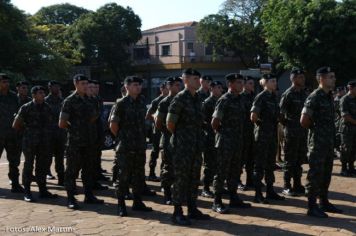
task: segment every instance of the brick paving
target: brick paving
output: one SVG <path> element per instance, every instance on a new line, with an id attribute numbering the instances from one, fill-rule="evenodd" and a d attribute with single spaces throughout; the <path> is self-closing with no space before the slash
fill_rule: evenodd
<path id="1" fill-rule="evenodd" d="M 158 183 L 146 182 L 159 193 L 157 197 L 144 197 L 145 202 L 155 210 L 151 213 L 139 213 L 131 211 L 132 201 L 127 201 L 129 217 L 121 218 L 116 215 L 116 199 L 111 185 L 109 190 L 96 192 L 96 195 L 105 200 L 105 205 L 87 205 L 83 204 L 84 197 L 81 193 L 77 198 L 82 208 L 77 211 L 66 209 L 66 194 L 63 188 L 56 186 L 56 180 L 50 180 L 48 186 L 51 191 L 58 194 L 59 198 L 55 200 L 39 200 L 35 203 L 27 203 L 23 201 L 23 194 L 11 194 L 7 176 L 8 167 L 2 156 L 0 166 L 0 235 L 50 235 L 144 235 L 149 236 L 172 235 L 202 235 L 206 236 L 215 235 L 315 235 L 325 236 L 356 235 L 356 178 L 345 178 L 338 175 L 340 168 L 339 160 L 335 161 L 333 178 L 330 189 L 330 200 L 338 207 L 344 210 L 344 214 L 329 214 L 329 219 L 314 219 L 306 216 L 306 197 L 289 197 L 283 202 L 276 202 L 266 205 L 252 203 L 253 209 L 235 209 L 226 215 L 220 215 L 209 210 L 213 200 L 199 197 L 198 205 L 205 213 L 209 213 L 213 218 L 209 221 L 193 221 L 190 227 L 173 226 L 170 221 L 170 217 L 173 207 L 162 205 L 163 198 Z M 103 154 L 103 168 L 111 172 L 112 162 L 114 153 L 106 150 Z M 252 202 L 254 192 L 250 191 L 238 192 L 244 200 Z M 276 171 L 276 186 L 279 192 L 282 186 L 282 172 Z M 38 188 L 34 185 L 32 189 L 36 198 L 38 194 Z M 78 179 L 78 186 L 81 187 L 81 183 Z M 223 202 L 228 203 L 227 198 Z M 303 178 L 305 181 L 305 171 Z"/>

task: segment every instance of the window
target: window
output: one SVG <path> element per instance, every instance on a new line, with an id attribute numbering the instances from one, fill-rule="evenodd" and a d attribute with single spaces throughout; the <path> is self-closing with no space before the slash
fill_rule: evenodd
<path id="1" fill-rule="evenodd" d="M 170 56 L 171 54 L 171 46 L 169 45 L 162 45 L 161 50 L 161 55 L 164 56 Z"/>
<path id="2" fill-rule="evenodd" d="M 187 49 L 190 50 L 194 50 L 194 43 L 192 42 L 188 42 L 187 45 Z"/>

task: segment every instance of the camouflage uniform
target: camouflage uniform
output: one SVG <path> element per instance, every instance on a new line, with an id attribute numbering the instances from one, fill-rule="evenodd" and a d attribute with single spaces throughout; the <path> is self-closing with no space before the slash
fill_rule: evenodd
<path id="1" fill-rule="evenodd" d="M 263 176 L 267 185 L 272 185 L 275 181 L 274 171 L 276 158 L 277 144 L 277 128 L 279 112 L 278 100 L 276 95 L 266 90 L 264 90 L 256 96 L 252 106 L 251 111 L 258 114 L 259 119 L 254 128 L 255 139 L 254 172 L 254 182 L 256 189 L 261 189 L 262 183 Z"/>
<path id="2" fill-rule="evenodd" d="M 163 123 L 161 140 L 160 141 L 160 146 L 162 150 L 161 152 L 162 162 L 162 166 L 160 175 L 161 179 L 161 186 L 164 188 L 169 188 L 172 186 L 174 178 L 173 171 L 173 167 L 172 152 L 171 148 L 169 144 L 170 142 L 171 134 L 167 129 L 165 121 L 168 113 L 168 109 L 170 104 L 174 97 L 174 96 L 171 95 L 166 97 L 159 103 L 157 111 L 158 111 L 157 117 L 161 119 Z"/>
<path id="3" fill-rule="evenodd" d="M 334 99 L 335 114 L 335 118 L 336 134 L 335 144 L 335 148 L 337 151 L 341 151 L 340 149 L 341 141 L 341 137 L 342 135 L 340 131 L 341 131 L 342 116 L 341 113 L 341 106 L 340 101 L 341 103 L 341 97 L 337 96 Z"/>
<path id="4" fill-rule="evenodd" d="M 18 102 L 20 107 L 25 104 L 31 101 L 32 99 L 29 97 L 28 96 L 22 97 L 18 94 L 17 93 Z"/>
<path id="5" fill-rule="evenodd" d="M 215 106 L 219 98 L 212 95 L 206 99 L 203 104 L 202 107 L 205 122 L 204 127 L 204 133 L 205 137 L 204 139 L 203 162 L 203 174 L 204 172 L 203 181 L 205 190 L 209 190 L 209 186 L 212 184 L 214 176 L 216 172 L 217 163 L 216 158 L 215 138 L 215 134 L 211 126 L 212 116 L 214 112 Z"/>
<path id="6" fill-rule="evenodd" d="M 202 88 L 199 88 L 197 91 L 197 95 L 198 95 L 201 101 L 202 102 L 203 102 L 210 96 L 209 92 L 205 92 Z"/>
<path id="7" fill-rule="evenodd" d="M 253 158 L 254 136 L 254 128 L 253 124 L 250 119 L 250 112 L 254 98 L 254 93 L 249 93 L 245 91 L 244 90 L 241 94 L 243 97 L 243 99 L 245 107 L 245 116 L 243 134 L 243 141 L 241 170 L 244 165 L 245 167 L 247 180 L 246 178 L 246 185 L 250 185 L 249 186 L 253 185 L 253 168 L 254 162 Z"/>
<path id="8" fill-rule="evenodd" d="M 168 109 L 167 122 L 172 122 L 175 126 L 175 130 L 171 138 L 170 143 L 173 155 L 173 166 L 175 179 L 173 185 L 173 194 L 172 198 L 174 206 L 181 206 L 186 199 L 188 206 L 194 209 L 198 193 L 198 188 L 200 180 L 200 175 L 202 160 L 202 152 L 203 144 L 201 138 L 203 134 L 202 128 L 203 122 L 202 104 L 200 99 L 197 95 L 193 96 L 186 88 L 174 97 Z"/>
<path id="9" fill-rule="evenodd" d="M 307 192 L 308 197 L 316 197 L 318 196 L 323 199 L 327 199 L 329 185 L 330 185 L 333 162 L 335 132 L 334 113 L 335 112 L 334 107 L 333 98 L 331 93 L 327 94 L 320 88 L 318 88 L 307 97 L 302 113 L 308 115 L 312 121 L 312 125 L 309 129 L 308 139 L 309 163 L 310 168 L 307 175 L 306 194 Z"/>
<path id="10" fill-rule="evenodd" d="M 343 169 L 346 169 L 346 166 L 349 165 L 349 171 L 354 171 L 354 165 L 356 154 L 356 126 L 347 122 L 342 118 L 340 127 L 341 137 L 341 162 L 343 166 Z M 354 119 L 356 119 L 356 98 L 349 95 L 351 94 L 347 94 L 340 100 L 341 116 L 343 117 L 349 115 Z"/>
<path id="11" fill-rule="evenodd" d="M 19 120 L 23 124 L 24 128 L 22 146 L 25 159 L 22 177 L 23 184 L 25 188 L 25 192 L 30 192 L 30 187 L 32 180 L 33 166 L 35 161 L 35 174 L 37 183 L 41 192 L 47 192 L 46 183 L 46 178 L 48 162 L 48 158 L 50 134 L 50 127 L 53 121 L 53 114 L 50 107 L 47 103 L 37 104 L 31 100 L 31 102 L 24 104 L 20 109 L 15 119 Z"/>
<path id="12" fill-rule="evenodd" d="M 152 149 L 149 162 L 150 174 L 151 175 L 155 175 L 154 172 L 155 168 L 157 164 L 157 160 L 159 156 L 159 147 L 161 136 L 161 132 L 158 130 L 157 129 L 153 123 L 152 143 Z M 152 114 L 156 113 L 159 103 L 161 102 L 164 97 L 163 95 L 160 95 L 152 101 L 151 105 L 147 113 Z"/>
<path id="13" fill-rule="evenodd" d="M 13 120 L 19 108 L 18 99 L 15 93 L 10 91 L 5 95 L 0 93 L 0 158 L 4 149 L 6 150 L 8 162 L 9 162 L 9 169 L 8 178 L 12 181 L 13 185 L 19 183 L 19 171 L 18 167 L 20 163 L 21 151 L 21 141 L 18 136 L 16 132 L 12 127 Z"/>
<path id="14" fill-rule="evenodd" d="M 116 157 L 115 155 L 118 170 L 117 171 L 117 183 L 116 188 L 118 199 L 123 198 L 126 194 L 129 184 L 131 184 L 134 195 L 140 196 L 143 191 L 144 185 L 144 173 L 146 144 L 145 135 L 145 116 L 146 108 L 143 99 L 140 95 L 135 99 L 129 96 L 127 96 L 117 100 L 110 118 L 110 122 L 117 122 L 119 129 L 117 136 Z"/>
<path id="15" fill-rule="evenodd" d="M 302 88 L 299 92 L 292 86 L 283 93 L 280 103 L 280 113 L 284 116 L 285 120 L 284 126 L 285 138 L 284 155 L 285 153 L 284 162 L 285 160 L 284 170 L 284 174 L 285 188 L 290 188 L 290 181 L 293 177 L 295 185 L 301 186 L 300 180 L 302 175 L 302 164 L 306 158 L 307 152 L 307 130 L 301 127 L 300 122 L 301 111 L 302 111 L 307 95 Z"/>
<path id="16" fill-rule="evenodd" d="M 65 153 L 66 158 L 65 185 L 69 198 L 73 197 L 76 186 L 75 182 L 80 169 L 82 170 L 82 178 L 85 191 L 85 194 L 91 195 L 92 193 L 94 171 L 93 166 L 92 150 L 93 145 L 95 145 L 96 137 L 91 137 L 91 131 L 95 125 L 95 120 L 98 115 L 96 110 L 94 110 L 89 101 L 87 96 L 82 97 L 76 92 L 74 92 L 64 100 L 59 119 L 67 121 L 70 123 L 67 134 L 67 143 Z"/>
<path id="17" fill-rule="evenodd" d="M 50 128 L 51 129 L 50 138 L 50 144 L 49 155 L 48 168 L 47 173 L 50 173 L 50 169 L 52 162 L 53 155 L 55 159 L 55 168 L 58 178 L 59 182 L 64 182 L 64 152 L 65 148 L 66 134 L 65 130 L 59 128 L 58 125 L 59 117 L 63 102 L 63 98 L 49 94 L 45 99 L 46 102 L 50 107 L 52 111 L 54 118 Z"/>
<path id="18" fill-rule="evenodd" d="M 237 189 L 237 183 L 239 171 L 240 170 L 239 166 L 241 162 L 243 126 L 245 115 L 245 109 L 242 97 L 241 95 L 236 95 L 230 92 L 226 92 L 217 102 L 213 116 L 213 118 L 218 118 L 222 124 L 217 131 L 215 147 L 217 148 L 217 171 L 214 177 L 214 195 L 221 196 L 223 189 L 224 181 L 227 180 L 227 184 L 230 194 L 235 194 Z"/>

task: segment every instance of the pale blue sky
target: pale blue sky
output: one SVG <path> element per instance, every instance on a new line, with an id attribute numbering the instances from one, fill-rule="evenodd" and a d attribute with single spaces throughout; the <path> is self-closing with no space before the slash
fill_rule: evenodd
<path id="1" fill-rule="evenodd" d="M 90 10 L 94 10 L 107 3 L 114 2 L 125 7 L 129 6 L 133 9 L 135 13 L 139 15 L 142 21 L 142 29 L 144 30 L 166 24 L 190 21 L 198 21 L 207 15 L 217 13 L 224 0 L 118 0 L 114 1 L 104 0 L 29 0 L 12 0 L 11 2 L 20 9 L 27 13 L 34 14 L 42 7 L 60 3 L 65 3 L 67 2 Z"/>

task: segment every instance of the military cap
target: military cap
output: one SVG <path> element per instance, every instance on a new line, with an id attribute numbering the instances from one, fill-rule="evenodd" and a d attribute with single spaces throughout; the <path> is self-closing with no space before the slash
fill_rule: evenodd
<path id="1" fill-rule="evenodd" d="M 304 70 L 301 69 L 297 67 L 293 67 L 291 71 L 291 74 L 298 75 L 306 73 L 304 71 Z"/>
<path id="2" fill-rule="evenodd" d="M 0 73 L 0 80 L 10 80 L 10 78 L 7 74 L 3 73 Z"/>
<path id="3" fill-rule="evenodd" d="M 322 75 L 327 74 L 331 72 L 333 72 L 331 68 L 327 66 L 323 66 L 325 67 L 320 67 L 316 72 L 317 75 Z"/>
<path id="4" fill-rule="evenodd" d="M 201 75 L 197 70 L 190 68 L 183 70 L 182 74 L 187 75 L 198 76 L 200 77 Z"/>
<path id="5" fill-rule="evenodd" d="M 60 83 L 58 81 L 52 80 L 48 82 L 48 86 L 60 85 Z"/>
<path id="6" fill-rule="evenodd" d="M 225 78 L 227 81 L 238 80 L 236 79 L 240 80 L 244 80 L 244 78 L 241 74 L 235 73 L 231 73 L 227 75 L 226 74 Z"/>
<path id="7" fill-rule="evenodd" d="M 37 86 L 32 87 L 31 90 L 31 94 L 35 94 L 39 91 L 41 91 L 39 90 L 45 91 L 45 88 L 42 86 L 37 85 Z"/>
<path id="8" fill-rule="evenodd" d="M 218 85 L 223 86 L 223 84 L 219 81 L 214 81 L 210 83 L 210 84 L 211 87 L 220 86 Z"/>
<path id="9" fill-rule="evenodd" d="M 337 93 L 338 92 L 345 90 L 345 88 L 343 87 L 338 87 L 335 89 Z"/>
<path id="10" fill-rule="evenodd" d="M 356 80 L 351 80 L 353 81 L 349 81 L 347 85 L 351 87 L 356 87 Z"/>
<path id="11" fill-rule="evenodd" d="M 254 78 L 250 76 L 245 76 L 244 79 L 246 81 L 250 80 L 254 80 Z"/>
<path id="12" fill-rule="evenodd" d="M 140 78 L 136 76 L 129 76 L 125 78 L 124 83 L 126 85 L 133 83 L 137 83 L 142 84 L 143 82 L 144 81 Z"/>
<path id="13" fill-rule="evenodd" d="M 74 81 L 88 81 L 89 80 L 88 77 L 84 76 L 86 75 L 80 74 L 76 74 L 73 78 Z"/>
<path id="14" fill-rule="evenodd" d="M 16 87 L 23 86 L 23 85 L 28 86 L 29 86 L 29 83 L 26 81 L 20 81 L 16 83 Z"/>
<path id="15" fill-rule="evenodd" d="M 213 79 L 212 77 L 208 75 L 205 75 L 201 77 L 202 80 L 211 81 L 212 83 Z"/>
<path id="16" fill-rule="evenodd" d="M 269 80 L 274 79 L 276 79 L 276 76 L 273 74 L 264 74 L 261 79 Z"/>
<path id="17" fill-rule="evenodd" d="M 179 77 L 168 77 L 166 81 L 166 83 L 171 85 L 172 84 L 175 82 L 182 82 L 182 79 Z"/>
<path id="18" fill-rule="evenodd" d="M 161 88 L 165 88 L 167 84 L 165 80 L 164 82 L 161 83 L 159 87 Z"/>

